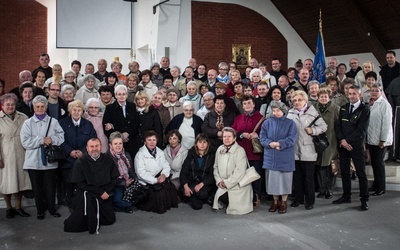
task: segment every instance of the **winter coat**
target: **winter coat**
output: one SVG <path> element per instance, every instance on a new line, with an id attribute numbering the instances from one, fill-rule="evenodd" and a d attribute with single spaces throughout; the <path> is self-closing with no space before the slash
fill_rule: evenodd
<path id="1" fill-rule="evenodd" d="M 260 141 L 264 148 L 264 155 L 263 168 L 265 169 L 279 171 L 291 172 L 295 170 L 295 146 L 297 141 L 298 133 L 296 125 L 294 121 L 288 118 L 284 115 L 283 117 L 277 118 L 273 116 L 268 119 L 262 124 L 262 128 L 260 134 Z M 272 148 L 268 145 L 272 142 L 279 142 L 280 146 L 280 149 Z"/>
<path id="2" fill-rule="evenodd" d="M 214 150 L 219 147 L 222 143 L 222 139 L 218 137 L 217 133 L 218 133 L 219 129 L 216 126 L 218 116 L 215 110 L 212 110 L 206 115 L 201 127 L 202 132 L 206 134 L 210 140 L 212 145 L 214 148 Z M 232 126 L 233 123 L 235 118 L 235 114 L 226 110 L 222 113 L 224 127 L 228 127 Z"/>
<path id="3" fill-rule="evenodd" d="M 35 115 L 25 121 L 21 129 L 20 137 L 22 145 L 26 150 L 25 157 L 24 165 L 24 169 L 42 170 L 46 170 L 55 169 L 58 167 L 58 162 L 51 163 L 47 162 L 47 166 L 43 164 L 42 159 L 41 147 L 43 143 L 50 120 L 51 118 L 51 122 L 47 137 L 51 137 L 52 141 L 52 145 L 60 146 L 64 141 L 64 132 L 62 128 L 57 120 L 47 115 L 40 121 Z"/>
<path id="4" fill-rule="evenodd" d="M 388 101 L 382 96 L 378 98 L 370 108 L 370 117 L 367 135 L 367 144 L 378 146 L 381 141 L 384 141 L 384 146 L 392 145 L 393 141 L 392 113 L 392 109 Z"/>
<path id="5" fill-rule="evenodd" d="M 214 166 L 214 176 L 216 184 L 220 183 L 223 180 L 227 188 L 225 190 L 218 187 L 213 204 L 213 209 L 218 209 L 222 207 L 218 199 L 228 191 L 229 204 L 226 210 L 226 214 L 235 214 L 240 215 L 249 213 L 253 211 L 253 190 L 250 184 L 243 187 L 240 187 L 238 183 L 244 177 L 247 166 L 247 159 L 245 151 L 236 141 L 227 153 L 221 153 L 221 150 L 225 147 L 222 145 L 217 149 Z"/>
<path id="6" fill-rule="evenodd" d="M 245 114 L 242 114 L 236 117 L 232 126 L 232 128 L 234 128 L 237 133 L 237 141 L 240 146 L 243 147 L 249 160 L 257 160 L 261 161 L 262 159 L 262 153 L 257 154 L 253 153 L 253 149 L 252 142 L 251 140 L 245 138 L 241 138 L 242 133 L 252 133 L 254 129 L 257 124 L 263 117 L 258 111 L 256 111 L 249 116 Z M 261 123 L 255 132 L 260 136 L 261 126 L 262 128 L 262 123 Z"/>
<path id="7" fill-rule="evenodd" d="M 318 135 L 326 131 L 327 129 L 327 125 L 323 119 L 319 118 L 312 127 L 313 132 L 310 136 L 305 130 L 305 128 L 309 127 L 310 123 L 319 115 L 316 109 L 312 106 L 307 106 L 306 110 L 300 117 L 294 107 L 290 109 L 288 113 L 287 118 L 292 119 L 296 124 L 298 131 L 298 138 L 295 149 L 295 160 L 302 161 L 316 161 L 318 156 L 315 150 L 315 148 L 312 135 Z"/>
<path id="8" fill-rule="evenodd" d="M 32 189 L 30 179 L 27 171 L 23 170 L 25 150 L 21 144 L 20 133 L 23 123 L 29 118 L 24 114 L 17 111 L 13 120 L 11 120 L 2 110 L 0 113 L 0 158 L 3 162 L 5 168 L 0 168 L 0 192 L 3 194 L 10 194 L 17 193 L 20 191 Z"/>
<path id="9" fill-rule="evenodd" d="M 171 168 L 171 172 L 172 176 L 171 175 L 171 180 L 177 179 L 179 180 L 180 173 L 181 171 L 182 165 L 187 156 L 189 150 L 182 145 L 181 146 L 179 150 L 174 159 L 172 159 L 171 153 L 171 149 L 170 145 L 167 145 L 167 146 L 164 150 L 165 157 L 166 159 L 169 163 Z"/>
<path id="10" fill-rule="evenodd" d="M 322 152 L 318 157 L 318 166 L 329 166 L 332 160 L 337 158 L 338 150 L 338 144 L 334 127 L 339 117 L 340 107 L 335 104 L 331 101 L 328 105 L 325 111 L 321 113 L 318 107 L 318 102 L 314 106 L 317 111 L 321 116 L 327 125 L 326 135 L 329 143 L 329 147 Z"/>

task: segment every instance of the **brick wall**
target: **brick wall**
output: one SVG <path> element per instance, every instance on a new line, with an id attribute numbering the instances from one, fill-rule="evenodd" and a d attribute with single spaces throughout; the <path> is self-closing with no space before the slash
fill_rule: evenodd
<path id="1" fill-rule="evenodd" d="M 5 1 L 0 2 L 0 17 L 1 15 L 0 30 L 0 77 L 6 81 L 6 92 L 13 87 L 19 85 L 18 75 L 20 71 L 27 69 L 31 71 L 39 66 L 39 54 L 47 51 L 47 9 L 43 6 L 34 0 L 19 0 Z"/>
<path id="2" fill-rule="evenodd" d="M 278 56 L 281 60 L 283 70 L 287 68 L 287 42 L 280 32 L 265 18 L 253 10 L 234 4 L 214 3 L 198 2 L 196 1 L 192 3 L 192 56 L 197 59 L 198 63 L 205 63 L 210 68 L 216 68 L 219 62 L 223 61 L 228 62 L 232 60 L 232 44 L 251 44 L 251 51 L 252 57 L 256 58 L 259 62 L 266 62 L 268 70 L 271 70 L 271 59 Z"/>

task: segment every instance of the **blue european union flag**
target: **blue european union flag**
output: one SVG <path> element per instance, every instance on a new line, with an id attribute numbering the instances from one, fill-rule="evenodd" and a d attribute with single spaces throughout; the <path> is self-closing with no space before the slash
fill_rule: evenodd
<path id="1" fill-rule="evenodd" d="M 325 81 L 325 77 L 324 72 L 326 67 L 325 60 L 325 56 L 323 40 L 322 33 L 322 29 L 320 29 L 318 33 L 316 50 L 315 55 L 313 69 L 313 80 L 317 80 L 320 84 L 321 83 Z"/>

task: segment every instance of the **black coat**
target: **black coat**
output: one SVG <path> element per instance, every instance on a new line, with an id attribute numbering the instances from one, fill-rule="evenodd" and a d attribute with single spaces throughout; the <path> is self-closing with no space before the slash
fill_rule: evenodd
<path id="1" fill-rule="evenodd" d="M 180 181 L 182 189 L 185 184 L 192 185 L 190 184 L 198 184 L 197 181 L 203 182 L 205 187 L 211 187 L 215 185 L 215 182 L 213 172 L 213 168 L 215 160 L 215 152 L 209 151 L 203 158 L 202 166 L 199 166 L 197 159 L 200 157 L 196 153 L 194 147 L 188 151 L 188 154 L 182 166 L 180 174 Z"/>
<path id="2" fill-rule="evenodd" d="M 136 105 L 126 100 L 126 117 L 124 117 L 122 108 L 116 100 L 114 103 L 107 105 L 103 118 L 103 129 L 105 124 L 109 123 L 113 124 L 114 128 L 108 131 L 104 129 L 105 134 L 109 139 L 110 134 L 116 131 L 122 132 L 126 132 L 130 135 L 128 136 L 129 141 L 124 143 L 124 147 L 133 157 L 138 150 L 140 146 L 135 145 L 134 141 L 138 134 L 139 124 L 140 124 L 138 114 L 136 111 Z"/>
<path id="3" fill-rule="evenodd" d="M 156 132 L 157 136 L 158 134 L 157 146 L 161 148 L 163 143 L 163 136 L 162 138 L 163 131 L 161 121 L 158 112 L 153 106 L 149 106 L 148 112 L 145 112 L 141 113 L 137 111 L 137 114 L 139 122 L 139 134 L 136 140 L 136 142 L 139 146 L 140 147 L 144 145 L 143 141 L 144 141 L 146 131 L 152 130 Z"/>
<path id="4" fill-rule="evenodd" d="M 168 134 L 168 132 L 175 129 L 179 130 L 184 118 L 184 114 L 182 113 L 183 114 L 176 115 L 171 121 L 168 125 L 165 130 L 165 134 Z M 195 137 L 202 132 L 201 128 L 203 121 L 200 117 L 194 114 L 193 117 L 193 124 L 190 126 L 193 128 L 195 135 Z"/>
<path id="5" fill-rule="evenodd" d="M 360 106 L 350 114 L 349 112 L 350 108 L 350 103 L 343 105 L 340 110 L 339 117 L 335 125 L 335 131 L 338 143 L 344 139 L 353 147 L 364 147 L 365 140 L 368 128 L 370 115 L 370 110 L 368 106 L 362 102 L 361 102 Z"/>

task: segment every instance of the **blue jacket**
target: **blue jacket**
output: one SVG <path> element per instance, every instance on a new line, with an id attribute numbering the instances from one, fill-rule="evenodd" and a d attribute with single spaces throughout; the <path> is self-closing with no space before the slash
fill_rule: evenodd
<path id="1" fill-rule="evenodd" d="M 91 122 L 83 118 L 81 118 L 79 127 L 75 127 L 71 117 L 66 117 L 59 121 L 60 125 L 64 131 L 65 140 L 61 147 L 65 154 L 67 160 L 59 161 L 59 168 L 72 168 L 74 165 L 76 160 L 70 156 L 71 151 L 75 150 L 79 150 L 83 153 L 87 153 L 86 147 L 87 141 L 92 138 L 96 138 L 97 136 L 96 132 Z"/>
<path id="2" fill-rule="evenodd" d="M 291 119 L 287 119 L 286 115 L 279 118 L 271 117 L 264 122 L 261 129 L 260 136 L 260 141 L 264 148 L 264 157 L 263 168 L 271 170 L 280 171 L 290 172 L 295 170 L 295 147 L 297 139 L 298 133 L 296 125 Z M 280 150 L 274 149 L 268 145 L 272 142 L 280 142 Z"/>

